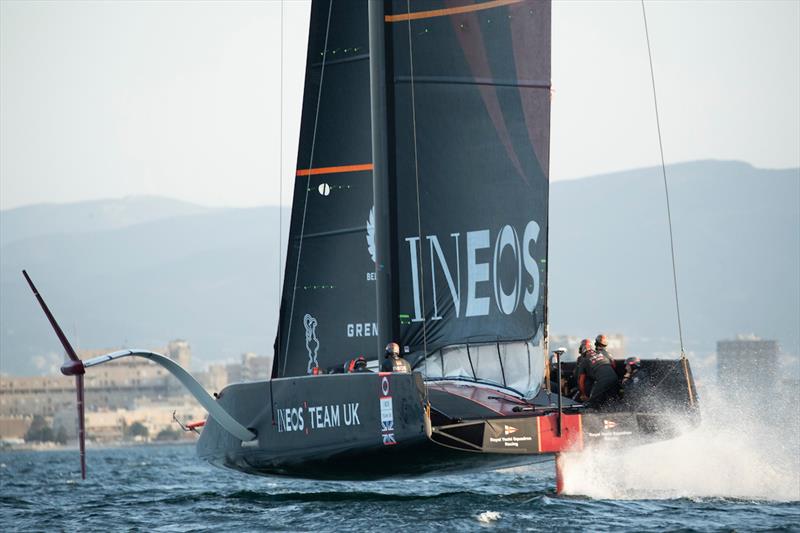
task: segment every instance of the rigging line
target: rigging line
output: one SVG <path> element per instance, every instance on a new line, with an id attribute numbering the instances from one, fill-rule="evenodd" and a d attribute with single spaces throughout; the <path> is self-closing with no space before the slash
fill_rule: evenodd
<path id="1" fill-rule="evenodd" d="M 283 66 L 283 48 L 284 18 L 284 0 L 280 0 L 281 12 L 280 17 L 281 21 L 280 28 L 280 102 L 279 123 L 280 127 L 279 138 L 279 205 L 278 213 L 279 221 L 278 260 L 278 289 L 279 305 L 282 298 L 281 294 L 283 269 L 282 258 L 282 219 L 283 179 L 282 181 L 283 165 Z M 278 353 L 280 353 L 280 331 L 278 337 Z"/>
<path id="2" fill-rule="evenodd" d="M 283 271 L 282 256 L 282 210 L 283 184 L 282 180 L 283 164 L 283 43 L 284 21 L 284 0 L 281 0 L 280 5 L 280 68 L 279 129 L 279 170 L 278 174 L 279 182 L 279 194 L 278 217 L 279 221 L 278 250 L 277 294 L 279 301 L 278 312 L 279 310 L 277 338 L 276 340 L 278 357 L 281 352 L 280 310 L 282 298 L 282 275 Z M 273 421 L 275 420 L 274 403 L 272 400 L 272 376 L 270 376 L 269 384 L 270 390 L 270 403 L 272 407 L 273 415 Z"/>
<path id="3" fill-rule="evenodd" d="M 646 13 L 644 0 L 641 0 L 642 11 L 646 38 L 648 55 L 653 93 L 654 106 L 658 137 L 665 194 L 667 211 L 672 265 L 673 282 L 679 339 L 681 355 L 681 359 L 686 359 L 685 355 L 679 302 L 674 243 L 668 186 L 659 117 L 654 72 Z"/>
<path id="4" fill-rule="evenodd" d="M 408 30 L 409 55 L 410 69 L 410 82 L 412 106 L 412 124 L 414 155 L 416 194 L 416 200 L 418 232 L 420 245 L 419 263 L 420 275 L 420 283 L 422 294 L 421 300 L 422 314 L 423 344 L 425 375 L 428 376 L 427 361 L 427 334 L 425 304 L 424 263 L 422 256 L 423 250 L 421 228 L 421 218 L 419 184 L 416 114 L 413 53 L 413 47 L 411 27 L 411 18 L 409 18 L 407 26 Z M 407 0 L 407 12 L 410 16 L 410 0 Z"/>
<path id="5" fill-rule="evenodd" d="M 317 132 L 319 114 L 327 55 L 327 51 L 333 0 L 330 0 L 329 5 L 323 49 L 323 57 L 321 65 L 320 80 L 320 85 L 318 91 L 315 113 L 314 123 L 308 169 L 309 173 L 306 180 L 304 204 L 295 270 L 289 318 L 289 323 L 287 331 L 286 356 L 284 357 L 282 373 L 285 375 L 285 371 L 288 358 L 288 354 L 291 338 L 290 334 L 292 325 L 300 261 L 301 256 L 305 223 L 306 219 L 308 198 Z"/>

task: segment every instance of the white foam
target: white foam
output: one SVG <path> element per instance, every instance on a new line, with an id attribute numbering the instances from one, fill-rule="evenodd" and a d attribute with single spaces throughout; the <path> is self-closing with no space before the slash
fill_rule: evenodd
<path id="1" fill-rule="evenodd" d="M 563 455 L 564 493 L 602 499 L 730 498 L 781 501 L 800 501 L 800 419 L 794 406 L 797 398 L 782 398 L 770 391 L 763 391 L 758 405 L 734 402 L 717 391 L 709 390 L 700 400 L 702 420 L 699 426 L 675 439 L 623 449 L 606 447 Z"/>
<path id="2" fill-rule="evenodd" d="M 484 511 L 477 516 L 477 520 L 482 523 L 488 523 L 499 520 L 501 517 L 501 513 L 494 511 Z"/>

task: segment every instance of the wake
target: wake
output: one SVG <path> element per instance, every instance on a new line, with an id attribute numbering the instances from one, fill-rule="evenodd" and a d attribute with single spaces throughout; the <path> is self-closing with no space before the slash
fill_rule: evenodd
<path id="1" fill-rule="evenodd" d="M 783 399 L 772 393 L 764 394 L 758 407 L 751 402 L 732 402 L 714 390 L 707 390 L 700 400 L 702 421 L 699 426 L 675 439 L 623 449 L 606 446 L 575 453 L 564 454 L 564 494 L 586 496 L 597 499 L 631 499 L 728 498 L 749 500 L 800 501 L 800 418 L 790 398 Z"/>

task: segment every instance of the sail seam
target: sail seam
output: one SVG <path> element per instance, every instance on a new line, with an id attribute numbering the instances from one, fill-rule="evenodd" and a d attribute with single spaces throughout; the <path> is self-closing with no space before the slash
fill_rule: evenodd
<path id="1" fill-rule="evenodd" d="M 363 232 L 367 230 L 367 226 L 358 226 L 360 227 L 345 228 L 337 230 L 333 230 L 309 234 L 302 237 L 305 239 L 310 239 L 329 236 L 333 236 L 340 235 Z M 298 238 L 295 238 L 294 241 L 298 241 Z"/>
<path id="2" fill-rule="evenodd" d="M 327 20 L 325 37 L 323 49 L 323 57 L 322 66 L 320 74 L 320 83 L 317 98 L 311 147 L 309 158 L 309 174 L 307 177 L 302 219 L 293 286 L 292 289 L 292 298 L 289 317 L 289 322 L 286 334 L 286 349 L 283 363 L 282 374 L 285 375 L 291 337 L 291 330 L 296 296 L 300 262 L 308 203 L 309 186 L 313 167 L 313 162 L 319 115 L 324 77 L 326 59 L 333 0 L 330 0 Z"/>
<path id="3" fill-rule="evenodd" d="M 443 84 L 472 85 L 527 88 L 544 89 L 550 90 L 552 86 L 551 83 L 540 80 L 522 80 L 504 79 L 486 78 L 482 77 L 474 78 L 459 77 L 437 76 L 420 76 L 418 77 L 413 77 L 413 82 L 427 84 Z M 394 78 L 395 83 L 412 83 L 412 77 L 400 75 Z"/>
<path id="4" fill-rule="evenodd" d="M 348 63 L 361 61 L 369 59 L 369 54 L 367 53 L 335 60 L 331 60 L 326 63 L 326 66 L 329 67 Z M 321 67 L 322 63 L 318 62 L 311 65 L 311 68 L 315 69 Z"/>

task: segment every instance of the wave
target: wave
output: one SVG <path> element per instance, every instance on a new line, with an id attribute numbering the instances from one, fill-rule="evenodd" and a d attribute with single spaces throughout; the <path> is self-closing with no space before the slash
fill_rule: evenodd
<path id="1" fill-rule="evenodd" d="M 429 494 L 389 493 L 362 491 L 334 491 L 266 493 L 253 490 L 240 490 L 228 493 L 209 491 L 198 493 L 188 493 L 165 498 L 159 501 L 166 504 L 181 504 L 187 502 L 195 503 L 205 501 L 231 500 L 245 502 L 268 503 L 340 502 L 356 501 L 361 503 L 378 502 L 403 502 L 449 499 L 477 498 L 486 497 L 497 498 L 497 495 L 466 491 L 446 492 Z M 514 494 L 515 497 L 524 497 L 526 494 Z"/>
<path id="2" fill-rule="evenodd" d="M 701 400 L 702 421 L 699 427 L 672 440 L 642 445 L 622 450 L 608 446 L 588 449 L 581 453 L 564 453 L 564 494 L 581 495 L 599 499 L 686 499 L 721 498 L 734 501 L 765 501 L 788 502 L 800 501 L 800 424 L 795 410 L 789 400 L 773 396 L 766 402 L 756 403 L 735 399 L 726 391 L 710 389 Z"/>

